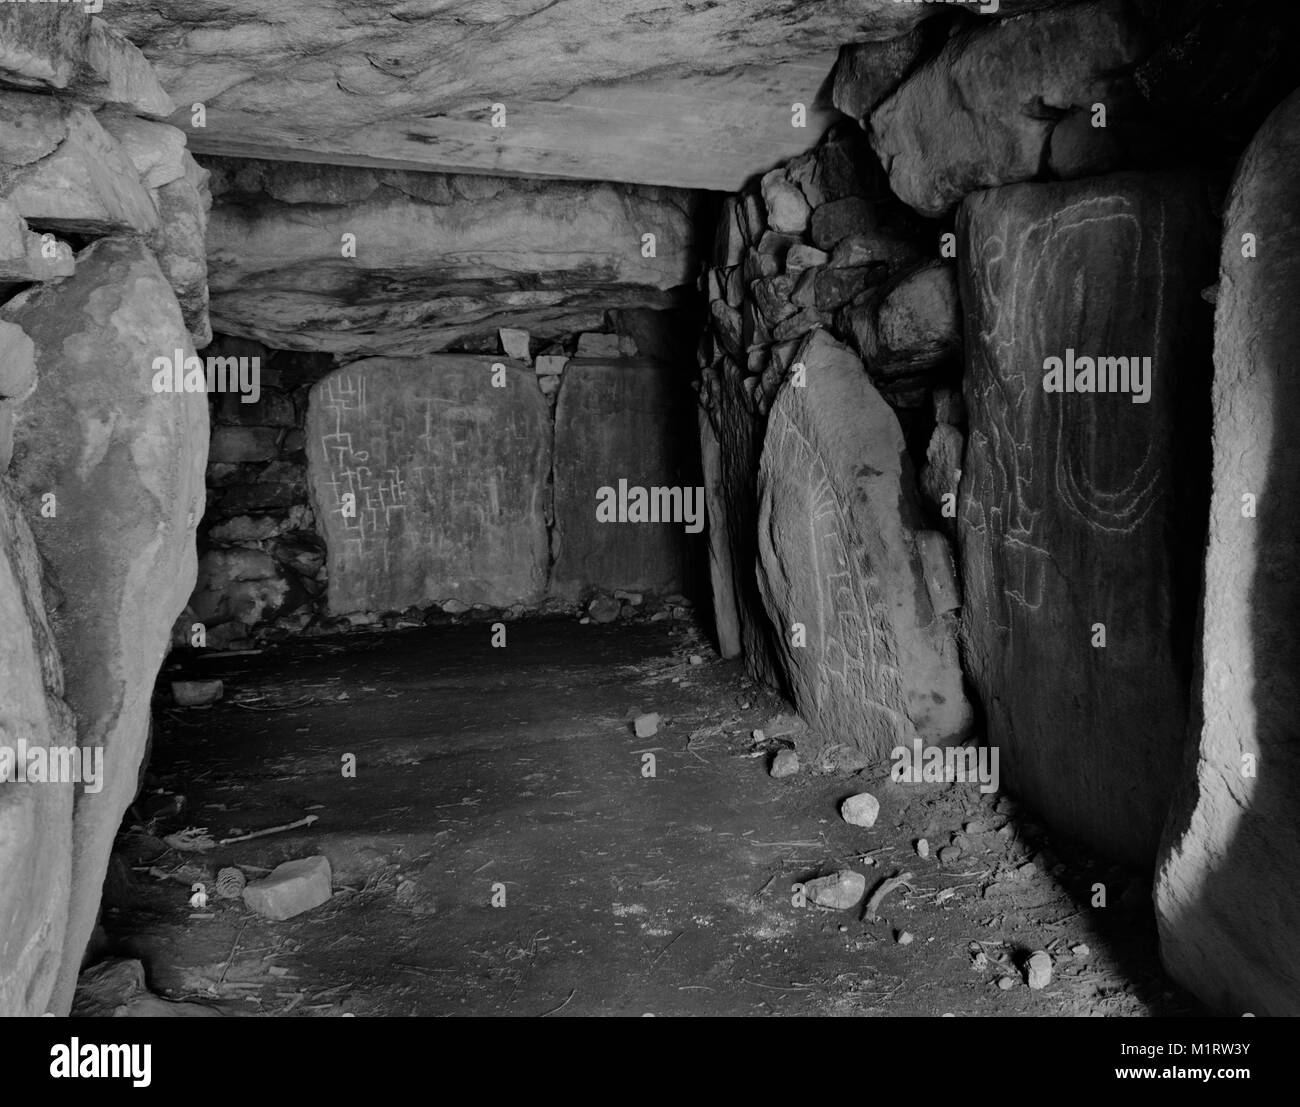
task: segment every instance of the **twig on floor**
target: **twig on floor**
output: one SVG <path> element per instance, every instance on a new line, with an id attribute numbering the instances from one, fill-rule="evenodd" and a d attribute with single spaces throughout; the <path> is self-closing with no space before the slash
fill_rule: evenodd
<path id="1" fill-rule="evenodd" d="M 238 843 L 286 831 L 306 827 L 319 820 L 319 815 L 309 815 L 299 820 L 234 837 L 224 838 L 217 843 L 222 846 Z"/>
<path id="2" fill-rule="evenodd" d="M 546 1017 L 563 1009 L 572 999 L 576 993 L 576 989 L 572 989 L 564 1001 L 556 1007 L 542 1013 L 539 1017 Z"/>
<path id="3" fill-rule="evenodd" d="M 653 959 L 649 968 L 653 968 L 679 938 L 683 936 L 684 931 L 679 931 L 672 939 L 662 947 Z"/>
<path id="4" fill-rule="evenodd" d="M 234 957 L 241 940 L 244 930 L 247 925 L 247 920 L 241 926 L 236 936 L 217 983 L 217 988 L 220 989 L 224 984 L 225 978 L 233 962 Z"/>

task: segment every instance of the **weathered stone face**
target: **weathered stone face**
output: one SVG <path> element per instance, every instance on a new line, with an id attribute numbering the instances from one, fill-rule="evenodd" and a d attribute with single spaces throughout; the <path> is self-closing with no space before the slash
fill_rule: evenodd
<path id="1" fill-rule="evenodd" d="M 552 593 L 563 598 L 580 598 L 595 590 L 621 589 L 668 594 L 681 591 L 687 539 L 683 521 L 636 522 L 598 521 L 598 491 L 608 487 L 618 498 L 621 479 L 629 489 L 678 488 L 690 500 L 680 500 L 683 510 L 695 503 L 701 531 L 705 521 L 703 497 L 695 492 L 700 485 L 672 430 L 684 420 L 682 383 L 671 367 L 642 359 L 597 360 L 573 359 L 566 366 L 556 408 L 555 441 L 555 524 Z"/>
<path id="2" fill-rule="evenodd" d="M 0 309 L 3 318 L 20 324 L 37 350 L 37 387 L 17 410 L 13 472 L 40 549 L 65 600 L 54 625 L 67 673 L 67 699 L 78 718 L 77 739 L 82 747 L 103 747 L 104 780 L 101 792 L 76 794 L 70 914 L 54 1009 L 67 1009 L 82 954 L 93 928 L 111 845 L 121 818 L 135 793 L 148 733 L 151 694 L 173 622 L 184 606 L 195 580 L 194 530 L 203 510 L 203 474 L 209 434 L 205 395 L 154 393 L 152 359 L 193 349 L 171 289 L 147 247 L 135 240 L 104 239 L 78 256 L 76 275 L 57 285 L 29 290 Z M 55 496 L 53 517 L 40 515 L 47 492 Z"/>
<path id="3" fill-rule="evenodd" d="M 768 615 L 777 629 L 780 654 L 798 710 L 830 742 L 843 742 L 880 757 L 916 738 L 935 744 L 961 740 L 973 720 L 964 694 L 952 626 L 934 613 L 915 533 L 922 527 L 913 476 L 898 421 L 850 350 L 817 330 L 806 339 L 795 359 L 806 366 L 806 386 L 783 385 L 771 410 L 759 474 L 759 581 Z"/>
<path id="4" fill-rule="evenodd" d="M 1294 185 L 1300 169 L 1300 94 L 1294 94 L 1271 114 L 1239 164 L 1226 212 L 1215 328 L 1213 406 L 1213 483 L 1205 574 L 1201 672 L 1189 754 L 1164 838 L 1155 893 L 1163 961 L 1173 977 L 1222 1014 L 1300 1015 L 1300 884 L 1295 870 L 1300 851 L 1300 749 L 1295 742 L 1300 696 L 1297 674 L 1300 643 L 1295 618 L 1300 602 L 1294 555 L 1300 547 L 1300 461 L 1291 422 L 1300 394 L 1294 368 L 1300 328 L 1292 308 L 1300 291 L 1300 210 Z M 1256 257 L 1244 257 L 1248 234 L 1257 245 Z"/>
<path id="5" fill-rule="evenodd" d="M 412 354 L 458 346 L 475 337 L 495 342 L 499 327 L 519 327 L 544 340 L 574 331 L 601 329 L 605 311 L 621 307 L 666 307 L 674 301 L 670 291 L 694 279 L 692 199 L 688 194 L 605 184 L 520 182 L 499 178 L 448 178 L 336 168 L 253 164 L 216 166 L 208 245 L 212 319 L 217 330 L 255 339 L 275 348 L 354 354 Z M 645 234 L 654 235 L 654 256 L 646 256 Z M 347 235 L 354 236 L 353 256 L 344 256 Z"/>
<path id="6" fill-rule="evenodd" d="M 150 56 L 180 108 L 174 120 L 186 125 L 192 102 L 207 104 L 207 127 L 195 132 L 196 147 L 214 153 L 274 158 L 311 156 L 335 162 L 637 181 L 725 190 L 739 188 L 750 175 L 801 151 L 829 122 L 817 95 L 845 38 L 886 38 L 908 31 L 932 12 L 926 7 L 883 0 L 843 0 L 789 9 L 768 0 L 734 0 L 708 8 L 668 8 L 641 0 L 566 0 L 497 6 L 459 0 L 429 10 L 404 8 L 383 19 L 366 19 L 304 0 L 284 0 L 272 20 L 259 0 L 231 0 L 217 24 L 200 0 L 182 0 L 159 7 L 126 0 L 106 6 L 105 15 Z M 791 128 L 790 104 L 799 101 L 809 109 L 808 129 Z M 505 126 L 492 127 L 493 104 L 505 107 Z M 1032 6 L 1022 0 L 1002 0 L 1004 13 Z M 683 110 L 683 104 L 708 105 L 705 111 Z"/>
<path id="7" fill-rule="evenodd" d="M 313 387 L 308 404 L 307 443 L 309 485 L 318 523 L 328 548 L 330 612 L 391 611 L 450 599 L 501 606 L 535 602 L 544 594 L 547 568 L 546 481 L 552 459 L 549 411 L 531 370 L 486 356 L 442 355 L 416 359 L 367 358 L 334 371 Z M 504 388 L 493 387 L 493 363 L 503 365 Z"/>
<path id="8" fill-rule="evenodd" d="M 1094 0 L 1004 23 L 982 23 L 953 37 L 938 55 L 917 69 L 869 117 L 873 145 L 889 173 L 892 190 L 923 215 L 941 215 L 974 190 L 1038 177 L 1056 122 L 1069 112 L 1090 112 L 1094 103 L 1104 103 L 1123 121 L 1119 106 L 1127 101 L 1123 76 L 1143 55 L 1142 35 L 1120 0 Z M 1086 131 L 1071 144 L 1072 175 L 1107 168 L 1114 152 L 1108 129 L 1091 130 L 1096 144 L 1085 143 Z"/>
<path id="9" fill-rule="evenodd" d="M 63 950 L 71 882 L 73 784 L 22 780 L 17 767 L 29 748 L 76 747 L 75 723 L 62 698 L 62 669 L 42 600 L 36 548 L 19 503 L 8 482 L 0 479 L 0 629 L 0 685 L 5 691 L 0 716 L 0 914 L 0 1016 L 39 1016 L 48 1011 Z"/>
<path id="10" fill-rule="evenodd" d="M 1009 186 L 968 197 L 958 223 L 968 359 L 965 382 L 969 427 L 959 495 L 967 669 L 987 711 L 989 740 L 1001 747 L 1004 784 L 1052 818 L 1059 829 L 1117 857 L 1150 865 L 1185 736 L 1190 662 L 1186 647 L 1196 617 L 1196 567 L 1201 548 L 1204 417 L 1196 401 L 1206 384 L 1207 312 L 1198 292 L 1207 282 L 1209 213 L 1198 181 L 1171 175 L 1122 174 L 1081 183 Z M 1045 358 L 1067 358 L 1068 349 L 1087 357 L 1151 358 L 1148 402 L 1135 404 L 1133 394 L 1046 393 Z M 1093 646 L 1102 623 L 1106 645 Z"/>
<path id="11" fill-rule="evenodd" d="M 756 574 L 758 510 L 757 477 L 767 417 L 758 412 L 759 377 L 747 377 L 731 359 L 724 357 L 718 369 L 706 373 L 709 431 L 703 441 L 708 538 L 715 603 L 724 612 L 735 611 L 736 636 L 748 671 L 754 678 L 776 686 L 779 681 L 774 633 L 764 608 Z M 717 440 L 718 471 L 707 468 L 712 438 Z M 729 614 L 718 617 L 730 621 Z"/>

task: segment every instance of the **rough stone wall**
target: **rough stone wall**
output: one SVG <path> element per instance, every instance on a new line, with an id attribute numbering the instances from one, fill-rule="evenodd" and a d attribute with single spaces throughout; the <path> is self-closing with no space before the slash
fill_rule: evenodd
<path id="1" fill-rule="evenodd" d="M 329 634 L 360 627 L 403 628 L 459 618 L 514 618 L 539 611 L 566 611 L 620 591 L 637 595 L 637 612 L 650 613 L 688 588 L 687 543 L 669 528 L 595 523 L 595 489 L 623 477 L 644 485 L 699 483 L 673 429 L 687 415 L 679 321 L 670 313 L 613 311 L 603 321 L 606 328 L 542 340 L 517 327 L 500 331 L 488 352 L 361 360 L 338 366 L 332 355 L 270 350 L 251 340 L 219 336 L 204 354 L 259 360 L 261 396 L 252 404 L 233 394 L 212 397 L 213 436 L 207 472 L 208 508 L 201 525 L 198 585 L 173 630 L 174 645 L 237 649 L 290 636 Z M 341 515 L 341 492 L 355 495 L 357 514 Z M 510 503 L 522 533 L 499 524 Z M 491 386 L 496 365 L 505 368 L 504 389 Z"/>
<path id="2" fill-rule="evenodd" d="M 890 195 L 883 171 L 861 136 L 850 128 L 835 132 L 813 151 L 765 175 L 758 186 L 722 203 L 713 260 L 702 281 L 710 302 L 710 325 L 701 345 L 701 437 L 710 515 L 710 560 L 718 637 L 725 656 L 744 654 L 751 675 L 789 688 L 800 711 L 832 737 L 878 754 L 918 735 L 935 742 L 959 741 L 971 724 L 957 662 L 954 608 L 934 609 L 926 592 L 922 534 L 931 531 L 941 551 L 944 486 L 927 508 L 918 496 L 916 469 L 928 469 L 924 452 L 940 410 L 950 419 L 952 405 L 941 399 L 959 371 L 961 337 L 955 266 L 941 254 L 941 227 L 921 221 Z M 782 506 L 805 505 L 803 529 L 821 534 L 807 541 Z M 778 393 L 787 397 L 781 426 L 774 432 L 768 414 Z M 885 477 L 884 487 L 863 479 L 868 469 Z M 937 558 L 951 589 L 950 558 Z M 880 451 L 878 469 L 865 456 L 866 449 Z M 871 533 L 881 526 L 892 533 L 882 543 Z M 768 490 L 760 495 L 760 456 Z M 826 452 L 849 449 L 847 459 Z"/>
<path id="3" fill-rule="evenodd" d="M 1295 555 L 1300 548 L 1300 458 L 1290 420 L 1300 396 L 1294 365 L 1300 334 L 1294 307 L 1300 288 L 1300 201 L 1295 188 L 1300 166 L 1300 91 L 1277 107 L 1249 147 L 1237 170 L 1225 217 L 1215 329 L 1213 407 L 1214 460 L 1197 704 L 1187 759 L 1162 846 L 1155 895 L 1163 960 L 1173 976 L 1221 1013 L 1290 1016 L 1300 1015 L 1300 883 L 1295 869 L 1300 850 L 1300 764 L 1297 612 L 1300 604 Z"/>
<path id="4" fill-rule="evenodd" d="M 61 783 L 0 782 L 0 1014 L 66 1013 L 95 920 L 108 856 L 120 819 L 134 795 L 149 727 L 149 701 L 171 625 L 193 583 L 194 531 L 203 506 L 201 473 L 208 442 L 203 398 L 193 394 L 158 394 L 152 387 L 155 358 L 190 355 L 209 338 L 203 241 L 207 207 L 206 175 L 187 153 L 183 133 L 159 121 L 173 110 L 142 54 L 78 4 L 0 6 L 0 344 L 0 465 L 12 478 L 0 500 L 1 665 L 5 671 L 0 746 L 15 751 L 17 738 L 59 753 Z M 71 782 L 69 763 L 92 764 L 102 756 L 96 779 Z"/>

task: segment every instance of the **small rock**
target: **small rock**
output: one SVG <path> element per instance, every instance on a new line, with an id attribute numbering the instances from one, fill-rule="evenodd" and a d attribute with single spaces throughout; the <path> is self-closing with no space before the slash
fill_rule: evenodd
<path id="1" fill-rule="evenodd" d="M 783 169 L 775 169 L 766 174 L 761 180 L 761 191 L 768 215 L 768 221 L 773 230 L 781 233 L 800 234 L 808 225 L 810 208 L 801 190 L 788 180 Z"/>
<path id="2" fill-rule="evenodd" d="M 962 854 L 960 847 L 951 845 L 940 849 L 937 856 L 940 863 L 946 864 L 955 862 L 961 858 Z"/>
<path id="3" fill-rule="evenodd" d="M 203 706 L 214 703 L 221 699 L 223 694 L 223 684 L 221 680 L 205 680 L 201 681 L 174 681 L 171 686 L 174 699 L 177 705 L 183 707 Z"/>
<path id="4" fill-rule="evenodd" d="M 922 838 L 917 841 L 915 849 L 918 857 L 925 859 L 929 857 L 930 851 L 928 839 Z"/>
<path id="5" fill-rule="evenodd" d="M 1086 944 L 1080 943 L 1071 947 L 1071 952 L 1073 956 L 1080 958 L 1085 958 L 1089 956 L 1091 952 L 1090 947 Z"/>
<path id="6" fill-rule="evenodd" d="M 521 329 L 502 328 L 498 332 L 502 350 L 507 357 L 527 363 L 530 359 L 529 332 Z"/>
<path id="7" fill-rule="evenodd" d="M 773 760 L 770 770 L 770 775 L 774 778 L 783 778 L 795 775 L 799 772 L 799 760 L 796 752 L 788 749 L 779 751 Z"/>
<path id="8" fill-rule="evenodd" d="M 471 605 L 454 598 L 446 601 L 441 605 L 441 609 L 445 614 L 452 615 L 459 615 L 467 613 L 471 610 Z"/>
<path id="9" fill-rule="evenodd" d="M 851 775 L 870 766 L 870 760 L 865 754 L 853 747 L 843 744 L 835 744 L 822 751 L 817 760 L 817 771 L 828 774 Z"/>
<path id="10" fill-rule="evenodd" d="M 577 345 L 576 356 L 583 358 L 618 358 L 620 354 L 617 335 L 595 332 L 589 332 L 580 334 Z"/>
<path id="11" fill-rule="evenodd" d="M 613 595 L 617 599 L 635 606 L 640 606 L 644 601 L 644 594 L 639 592 L 632 592 L 621 590 L 616 590 Z"/>
<path id="12" fill-rule="evenodd" d="M 1047 987 L 1051 980 L 1053 964 L 1050 955 L 1044 951 L 1040 950 L 1033 953 L 1026 964 L 1026 978 L 1030 989 L 1040 990 Z"/>
<path id="13" fill-rule="evenodd" d="M 1022 879 L 1029 879 L 1035 876 L 1038 871 L 1035 865 L 1031 863 L 1025 863 L 1018 867 L 1016 871 L 1018 878 Z"/>
<path id="14" fill-rule="evenodd" d="M 998 988 L 1004 991 L 1010 990 L 1015 987 L 1015 982 L 1011 977 L 1003 976 L 997 982 Z"/>
<path id="15" fill-rule="evenodd" d="M 601 623 L 610 623 L 619 618 L 622 606 L 618 600 L 604 594 L 600 594 L 593 598 L 588 605 L 587 611 L 594 622 Z"/>
<path id="16" fill-rule="evenodd" d="M 878 818 L 880 807 L 879 802 L 873 795 L 864 792 L 850 797 L 843 802 L 840 811 L 842 818 L 847 822 L 853 825 L 871 828 Z"/>
<path id="17" fill-rule="evenodd" d="M 864 876 L 851 870 L 842 870 L 836 873 L 810 881 L 804 886 L 808 900 L 816 905 L 838 910 L 848 910 L 861 901 L 866 889 L 866 881 Z"/>
<path id="18" fill-rule="evenodd" d="M 569 359 L 562 355 L 539 355 L 534 361 L 534 371 L 539 376 L 561 376 Z"/>
<path id="19" fill-rule="evenodd" d="M 689 658 L 689 663 L 693 666 L 702 665 L 704 660 L 702 656 L 698 654 L 692 654 Z"/>
<path id="20" fill-rule="evenodd" d="M 754 744 L 760 744 L 766 740 L 766 733 L 761 729 L 755 729 L 751 731 L 751 739 Z"/>
<path id="21" fill-rule="evenodd" d="M 634 730 L 637 738 L 647 738 L 657 734 L 660 722 L 660 715 L 656 713 L 646 713 L 638 716 L 634 723 Z"/>
<path id="22" fill-rule="evenodd" d="M 987 828 L 982 822 L 976 821 L 970 821 L 965 824 L 964 829 L 965 833 L 969 835 L 984 833 Z"/>
<path id="23" fill-rule="evenodd" d="M 328 859 L 323 855 L 286 862 L 278 866 L 264 879 L 248 884 L 243 891 L 244 902 L 252 910 L 263 917 L 278 921 L 289 919 L 328 902 L 332 893 L 331 869 Z"/>
<path id="24" fill-rule="evenodd" d="M 811 246 L 801 244 L 790 247 L 787 252 L 785 261 L 787 274 L 794 275 L 804 270 L 816 267 L 825 264 L 829 259 L 828 255 L 823 251 Z"/>
<path id="25" fill-rule="evenodd" d="M 900 945 L 909 945 L 914 941 L 914 937 L 910 932 L 902 931 L 897 934 L 897 943 Z"/>

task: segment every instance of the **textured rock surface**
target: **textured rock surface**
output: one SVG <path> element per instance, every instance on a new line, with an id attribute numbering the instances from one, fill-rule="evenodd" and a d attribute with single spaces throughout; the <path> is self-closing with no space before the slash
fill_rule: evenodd
<path id="1" fill-rule="evenodd" d="M 54 152 L 18 171 L 6 186 L 6 197 L 28 221 L 57 230 L 96 234 L 127 233 L 148 233 L 158 225 L 158 214 L 129 157 L 90 112 L 81 107 L 72 107 L 67 118 L 67 136 Z"/>
<path id="2" fill-rule="evenodd" d="M 49 1009 L 63 949 L 71 880 L 73 784 L 6 781 L 0 784 L 0 969 L 0 1017 L 39 1016 Z M 4 689 L 0 733 L 0 759 L 18 756 L 20 741 L 31 747 L 76 747 L 75 723 L 62 699 L 62 668 L 43 604 L 36 547 L 16 497 L 6 480 L 0 477 L 0 629 L 0 688 Z"/>
<path id="3" fill-rule="evenodd" d="M 1150 866 L 1185 734 L 1191 661 L 1186 652 L 1195 619 L 1204 473 L 1205 414 L 1195 401 L 1207 386 L 1208 312 L 1198 292 L 1212 278 L 1204 191 L 1193 178 L 1123 174 L 1068 184 L 1011 186 L 968 197 L 958 226 L 968 349 L 965 390 L 969 429 L 959 496 L 967 670 L 987 712 L 990 742 L 1000 746 L 1003 784 L 1054 819 L 1057 828 L 1109 854 Z M 1131 394 L 1045 393 L 1044 358 L 1064 356 L 1068 347 L 1086 356 L 1152 357 L 1149 403 L 1134 403 Z M 1105 648 L 1092 646 L 1097 623 L 1105 624 Z"/>
<path id="4" fill-rule="evenodd" d="M 898 196 L 924 215 L 941 215 L 974 190 L 1038 177 L 1056 121 L 1072 111 L 1090 111 L 1094 103 L 1106 104 L 1110 113 L 1122 119 L 1121 106 L 1131 98 L 1124 76 L 1144 54 L 1141 34 L 1120 0 L 1096 0 L 1003 23 L 982 23 L 953 37 L 938 55 L 917 69 L 870 117 L 872 139 Z M 1097 158 L 1104 163 L 1113 155 L 1110 135 L 1099 132 Z M 1076 173 L 1089 164 L 1085 150 L 1076 145 L 1073 154 Z"/>
<path id="5" fill-rule="evenodd" d="M 962 738 L 971 723 L 971 711 L 964 695 L 952 624 L 933 614 L 914 537 L 921 524 L 913 476 L 896 416 L 872 386 L 853 352 L 821 332 L 812 333 L 795 356 L 807 367 L 807 386 L 783 385 L 772 408 L 759 474 L 759 579 L 767 612 L 778 629 L 783 663 L 799 712 L 827 738 L 882 756 L 915 738 L 940 744 Z M 799 645 L 797 623 L 806 629 L 806 644 Z"/>
<path id="6" fill-rule="evenodd" d="M 200 0 L 176 0 L 161 6 L 126 0 L 105 14 L 149 55 L 180 107 L 202 100 L 208 107 L 208 127 L 194 136 L 208 152 L 271 157 L 305 149 L 328 153 L 333 160 L 603 179 L 633 179 L 694 187 L 737 188 L 753 173 L 804 148 L 808 133 L 790 127 L 790 103 L 801 100 L 812 110 L 838 47 L 849 35 L 884 39 L 907 31 L 929 13 L 924 7 L 883 0 L 837 0 L 791 13 L 768 0 L 740 0 L 716 7 L 670 9 L 642 0 L 536 0 L 505 7 L 460 0 L 431 9 L 403 7 L 386 18 L 362 19 L 341 9 L 295 0 L 282 4 L 272 21 L 258 0 L 232 0 L 216 24 Z M 506 127 L 491 128 L 491 106 L 499 102 L 507 109 Z M 698 157 L 703 142 L 709 142 L 710 157 Z"/>
<path id="7" fill-rule="evenodd" d="M 726 4 L 668 7 L 653 0 L 530 0 L 503 6 L 464 0 L 398 7 L 375 18 L 308 0 L 283 0 L 272 17 L 261 0 L 229 0 L 216 21 L 202 0 L 117 0 L 104 14 L 150 56 L 186 120 L 191 102 L 208 106 L 207 128 L 194 134 L 195 146 L 208 152 L 273 158 L 315 156 L 346 163 L 627 180 L 726 190 L 807 147 L 830 117 L 818 110 L 819 92 L 844 41 L 887 39 L 904 34 L 938 7 L 881 0 L 840 0 L 789 7 L 767 0 L 729 0 Z M 1052 0 L 1001 0 L 999 17 L 1043 6 Z M 790 127 L 792 102 L 808 106 L 807 130 Z M 491 128 L 492 104 L 506 106 L 506 127 Z"/>
<path id="8" fill-rule="evenodd" d="M 266 878 L 247 884 L 242 893 L 244 902 L 249 908 L 265 918 L 277 921 L 286 920 L 328 902 L 332 894 L 332 876 L 330 863 L 324 855 L 285 862 L 277 866 Z"/>
<path id="9" fill-rule="evenodd" d="M 112 104 L 141 115 L 160 117 L 170 114 L 174 108 L 143 55 L 133 44 L 98 18 L 88 14 L 81 3 L 14 3 L 0 6 L 0 82 L 31 89 L 70 91 L 86 102 Z"/>
<path id="10" fill-rule="evenodd" d="M 601 329 L 605 311 L 620 307 L 664 307 L 673 301 L 669 291 L 694 279 L 690 194 L 605 184 L 520 182 L 497 178 L 467 178 L 258 163 L 215 163 L 212 187 L 217 200 L 210 217 L 208 262 L 213 324 L 219 331 L 254 338 L 280 349 L 354 353 L 418 353 L 480 338 L 495 350 L 499 327 L 518 327 L 545 341 L 572 331 Z M 643 234 L 654 234 L 655 257 L 643 257 Z M 355 235 L 355 257 L 343 257 L 344 234 Z"/>
<path id="11" fill-rule="evenodd" d="M 920 56 L 924 43 L 924 30 L 919 27 L 907 34 L 882 42 L 869 42 L 844 46 L 840 51 L 834 73 L 833 102 L 838 110 L 860 121 L 896 88 Z"/>
<path id="12" fill-rule="evenodd" d="M 492 387 L 493 364 L 506 364 L 488 356 L 446 355 L 412 359 L 367 358 L 331 373 L 313 387 L 308 404 L 306 440 L 312 501 L 329 554 L 329 611 L 338 614 L 362 611 L 382 612 L 449 599 L 502 606 L 537 601 L 545 591 L 548 554 L 545 499 L 551 452 L 550 416 L 532 371 L 513 364 L 505 365 L 505 388 Z M 355 497 L 355 515 L 344 516 L 346 495 Z"/>
<path id="13" fill-rule="evenodd" d="M 774 633 L 763 605 L 756 576 L 758 511 L 757 478 L 766 420 L 758 412 L 755 398 L 758 378 L 746 376 L 730 358 L 724 358 L 719 369 L 704 374 L 709 396 L 707 417 L 719 447 L 720 469 L 715 479 L 705 481 L 711 568 L 720 602 L 735 609 L 740 643 L 748 672 L 757 679 L 774 684 L 779 681 Z"/>
<path id="14" fill-rule="evenodd" d="M 556 409 L 555 438 L 554 511 L 552 594 L 566 598 L 581 598 L 594 589 L 642 591 L 670 594 L 682 588 L 686 538 L 681 522 L 597 522 L 597 490 L 607 486 L 617 491 L 621 479 L 631 487 L 694 487 L 700 484 L 688 469 L 673 428 L 679 426 L 684 413 L 683 385 L 671 367 L 642 359 L 598 360 L 572 359 L 566 367 Z"/>
<path id="15" fill-rule="evenodd" d="M 1215 342 L 1213 486 L 1205 580 L 1199 713 L 1182 786 L 1166 829 L 1155 894 L 1163 960 L 1173 976 L 1221 1014 L 1300 1015 L 1300 885 L 1296 870 L 1300 847 L 1300 753 L 1295 740 L 1300 707 L 1300 635 L 1294 622 L 1300 599 L 1294 564 L 1300 536 L 1295 506 L 1300 494 L 1300 457 L 1288 424 L 1300 395 L 1293 367 L 1300 331 L 1292 306 L 1300 290 L 1300 211 L 1294 184 L 1300 169 L 1300 92 L 1278 107 L 1254 140 L 1238 169 L 1225 219 Z M 1243 258 L 1243 234 L 1258 237 L 1258 257 Z M 1245 515 L 1245 495 L 1257 497 L 1254 516 Z"/>
<path id="16" fill-rule="evenodd" d="M 64 956 L 52 1009 L 67 1010 L 82 954 L 94 924 L 111 845 L 121 817 L 134 795 L 148 733 L 151 694 L 173 621 L 184 606 L 195 578 L 194 529 L 203 511 L 203 474 L 208 438 L 207 400 L 202 394 L 154 394 L 149 369 L 153 358 L 177 349 L 193 352 L 173 293 L 147 248 L 137 241 L 105 239 L 79 254 L 76 275 L 58 285 L 33 288 L 4 306 L 0 314 L 23 327 L 37 346 L 38 386 L 18 409 L 13 474 L 24 498 L 28 518 L 38 520 L 35 537 L 65 600 L 53 622 L 67 671 L 67 701 L 77 714 L 79 745 L 104 747 L 105 784 L 99 793 L 76 796 L 71 904 Z M 47 491 L 56 495 L 56 517 L 40 519 L 41 498 Z"/>

